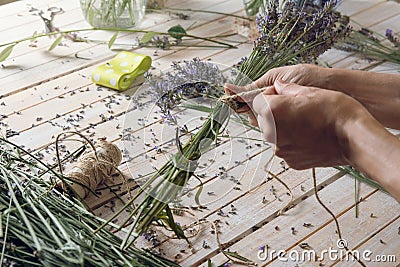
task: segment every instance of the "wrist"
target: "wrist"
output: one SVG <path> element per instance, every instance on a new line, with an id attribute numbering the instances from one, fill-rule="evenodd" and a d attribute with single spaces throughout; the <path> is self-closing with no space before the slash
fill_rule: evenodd
<path id="1" fill-rule="evenodd" d="M 350 93 L 345 91 L 347 87 L 348 89 L 347 83 L 346 70 L 342 69 L 338 69 L 324 68 L 320 67 L 320 79 L 322 86 L 320 87 L 335 91 L 342 92 L 348 94 Z"/>
<path id="2" fill-rule="evenodd" d="M 376 128 L 374 126 L 376 122 L 373 117 L 366 112 L 359 112 L 359 114 L 353 116 L 347 119 L 342 120 L 338 120 L 337 125 L 338 138 L 340 147 L 342 152 L 343 159 L 346 164 L 351 165 L 357 168 L 360 167 L 363 155 L 364 154 L 363 149 L 365 147 L 368 137 L 364 134 L 368 135 L 372 128 Z"/>
<path id="3" fill-rule="evenodd" d="M 400 180 L 398 176 L 398 172 L 400 163 L 400 143 L 398 139 L 387 131 L 379 122 L 374 119 L 371 115 L 367 114 L 358 117 L 357 119 L 348 121 L 343 127 L 343 136 L 341 144 L 345 163 L 354 167 L 379 183 L 400 202 Z"/>

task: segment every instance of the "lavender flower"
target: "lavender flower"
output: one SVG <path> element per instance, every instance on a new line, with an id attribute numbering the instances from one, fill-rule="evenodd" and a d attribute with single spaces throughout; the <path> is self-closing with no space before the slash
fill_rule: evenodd
<path id="1" fill-rule="evenodd" d="M 396 37 L 394 35 L 392 30 L 390 29 L 386 29 L 386 33 L 385 35 L 392 44 L 396 47 L 400 47 L 400 40 Z"/>
<path id="2" fill-rule="evenodd" d="M 220 69 L 214 64 L 202 61 L 198 58 L 195 58 L 190 61 L 184 61 L 183 63 L 175 62 L 172 65 L 172 70 L 160 76 L 155 76 L 151 75 L 148 77 L 149 83 L 149 88 L 153 95 L 153 99 L 159 107 L 163 118 L 169 122 L 175 122 L 175 119 L 171 113 L 171 110 L 177 106 L 184 99 L 199 97 L 220 97 L 223 93 L 220 87 L 226 80 Z"/>

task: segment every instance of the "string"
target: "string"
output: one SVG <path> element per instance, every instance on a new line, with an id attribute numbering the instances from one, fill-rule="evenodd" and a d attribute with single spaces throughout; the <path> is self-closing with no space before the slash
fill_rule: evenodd
<path id="1" fill-rule="evenodd" d="M 59 145 L 61 136 L 67 134 L 78 135 L 87 142 L 91 148 L 91 152 L 85 154 L 78 158 L 78 162 L 66 175 L 73 183 L 70 184 L 62 180 L 62 185 L 65 191 L 66 186 L 73 192 L 75 196 L 79 197 L 81 200 L 88 196 L 89 192 L 94 193 L 98 186 L 106 181 L 112 174 L 116 170 L 123 179 L 123 185 L 126 185 L 125 177 L 118 167 L 122 160 L 122 154 L 119 148 L 115 145 L 107 141 L 103 138 L 99 139 L 100 143 L 95 144 L 85 136 L 78 132 L 71 131 L 60 134 L 57 136 L 55 145 L 56 147 L 56 154 L 57 162 L 61 176 L 63 177 L 62 161 L 60 158 Z"/>
<path id="2" fill-rule="evenodd" d="M 336 226 L 337 232 L 339 239 L 338 244 L 342 239 L 343 241 L 339 223 L 336 217 L 332 211 L 322 202 L 318 194 L 318 193 L 315 168 L 312 168 L 312 175 L 313 181 L 314 193 L 318 202 L 332 217 L 334 221 Z M 343 243 L 343 247 L 361 266 L 366 267 L 366 265 L 357 257 L 351 252 L 347 246 L 346 242 L 341 242 Z"/>

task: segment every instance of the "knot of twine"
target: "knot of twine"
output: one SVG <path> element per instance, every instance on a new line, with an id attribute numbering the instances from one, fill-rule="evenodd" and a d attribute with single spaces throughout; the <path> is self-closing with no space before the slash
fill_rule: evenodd
<path id="1" fill-rule="evenodd" d="M 85 153 L 79 157 L 77 162 L 65 176 L 72 182 L 68 185 L 75 195 L 81 199 L 83 199 L 88 196 L 90 192 L 94 192 L 100 184 L 104 183 L 109 178 L 117 171 L 119 172 L 118 167 L 122 160 L 122 154 L 120 149 L 115 145 L 109 142 L 104 138 L 102 138 L 95 144 L 82 135 L 74 132 L 74 134 L 78 134 L 87 141 L 92 148 L 90 152 Z M 59 165 L 61 173 L 61 164 L 59 160 Z M 58 137 L 57 136 L 56 144 L 58 144 Z M 58 148 L 57 151 L 57 156 L 58 155 Z"/>
<path id="2" fill-rule="evenodd" d="M 231 108 L 236 112 L 237 112 L 240 107 L 240 105 L 238 105 L 238 99 L 241 98 L 253 98 L 258 94 L 263 92 L 267 88 L 259 88 L 255 89 L 238 93 L 233 95 L 225 95 L 219 98 L 219 100 L 223 102 Z"/>

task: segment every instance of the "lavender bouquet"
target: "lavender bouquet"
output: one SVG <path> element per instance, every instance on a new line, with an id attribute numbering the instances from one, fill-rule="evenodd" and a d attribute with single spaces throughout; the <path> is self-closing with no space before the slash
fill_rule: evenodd
<path id="1" fill-rule="evenodd" d="M 272 68 L 280 66 L 312 61 L 332 46 L 336 40 L 340 39 L 347 35 L 349 31 L 347 19 L 334 10 L 336 1 L 328 1 L 322 8 L 308 2 L 299 3 L 295 1 L 286 1 L 280 9 L 278 0 L 271 0 L 265 7 L 265 14 L 260 15 L 257 20 L 260 37 L 255 40 L 253 50 L 248 58 L 243 58 L 236 67 L 241 74 L 233 81 L 237 85 L 245 85 L 251 80 L 256 80 Z M 195 175 L 198 160 L 204 150 L 201 143 L 206 139 L 216 140 L 223 130 L 230 116 L 232 101 L 226 101 L 227 97 L 222 97 L 217 102 L 204 123 L 185 145 L 181 145 L 177 136 L 177 142 L 178 152 L 153 175 L 146 182 L 122 209 L 109 219 L 109 223 L 141 196 L 141 201 L 120 226 L 122 228 L 131 222 L 129 233 L 122 244 L 125 248 L 132 244 L 137 236 L 146 231 L 154 221 L 173 230 L 178 237 L 185 238 L 184 231 L 174 220 L 169 204 L 179 196 L 190 178 Z M 207 80 L 202 84 L 198 82 L 196 86 L 192 85 L 177 90 L 167 85 L 172 80 L 167 77 L 163 82 L 162 78 L 154 83 L 152 90 L 156 91 L 163 95 L 162 99 L 159 105 L 167 118 L 171 117 L 169 110 L 184 97 L 199 94 L 206 92 L 216 96 L 222 96 L 223 88 L 207 88 Z M 195 65 L 199 66 L 198 70 L 204 71 L 207 66 L 196 60 L 192 62 L 191 72 L 186 74 L 191 78 L 196 72 Z M 178 66 L 172 67 L 179 70 Z"/>

